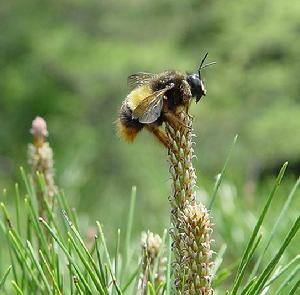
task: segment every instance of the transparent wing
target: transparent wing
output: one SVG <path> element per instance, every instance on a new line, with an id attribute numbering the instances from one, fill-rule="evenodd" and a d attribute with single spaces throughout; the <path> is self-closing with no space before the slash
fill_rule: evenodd
<path id="1" fill-rule="evenodd" d="M 155 122 L 159 117 L 160 116 L 163 105 L 163 101 L 165 92 L 170 89 L 174 87 L 174 84 L 171 84 L 164 88 L 164 89 L 156 91 L 141 101 L 141 102 L 134 110 L 132 116 L 134 119 L 138 119 L 140 123 L 147 124 Z"/>
<path id="2" fill-rule="evenodd" d="M 155 101 L 151 107 L 151 109 L 149 109 L 146 111 L 138 118 L 140 123 L 147 124 L 149 124 L 155 122 L 159 117 L 160 116 L 163 105 L 163 97 L 161 97 Z"/>
<path id="3" fill-rule="evenodd" d="M 128 77 L 127 82 L 130 89 L 131 90 L 139 86 L 147 84 L 154 78 L 158 75 L 156 74 L 155 74 L 144 72 L 139 72 L 134 74 L 133 74 Z"/>
<path id="4" fill-rule="evenodd" d="M 138 119 L 140 123 L 142 123 L 147 124 L 152 123 L 157 120 L 160 115 L 162 109 L 163 103 L 163 94 L 158 95 L 156 92 L 151 95 L 147 97 L 137 106 L 133 112 L 132 116 L 134 119 Z"/>

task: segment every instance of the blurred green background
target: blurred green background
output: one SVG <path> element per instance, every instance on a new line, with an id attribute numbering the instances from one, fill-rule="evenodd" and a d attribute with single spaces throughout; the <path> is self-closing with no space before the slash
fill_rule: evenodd
<path id="1" fill-rule="evenodd" d="M 209 52 L 208 61 L 216 61 L 217 65 L 204 70 L 203 74 L 208 94 L 198 105 L 193 105 L 191 112 L 195 116 L 194 123 L 197 159 L 195 163 L 198 176 L 199 196 L 207 203 L 212 190 L 216 175 L 220 172 L 235 134 L 239 134 L 239 139 L 230 162 L 224 183 L 219 194 L 215 212 L 218 248 L 222 241 L 238 243 L 230 248 L 232 253 L 243 244 L 265 197 L 271 187 L 269 179 L 287 159 L 290 163 L 287 177 L 273 211 L 274 219 L 299 172 L 300 160 L 300 85 L 299 80 L 300 16 L 300 2 L 295 0 L 259 1 L 211 1 L 131 0 L 127 1 L 79 0 L 49 1 L 29 0 L 3 1 L 0 10 L 1 27 L 0 42 L 0 186 L 9 188 L 20 179 L 19 165 L 27 167 L 26 158 L 27 143 L 32 140 L 29 131 L 32 119 L 38 114 L 47 120 L 50 134 L 49 141 L 55 152 L 56 183 L 64 189 L 71 203 L 81 214 L 82 224 L 87 225 L 98 219 L 104 224 L 108 236 L 112 241 L 117 227 L 124 227 L 132 184 L 137 186 L 137 206 L 135 228 L 136 238 L 141 230 L 149 229 L 159 231 L 169 224 L 169 181 L 166 151 L 154 142 L 151 136 L 144 131 L 132 146 L 122 142 L 115 134 L 115 121 L 122 101 L 128 93 L 126 76 L 138 71 L 160 72 L 168 69 L 195 72 L 205 52 Z M 231 225 L 239 223 L 240 227 L 233 231 Z M 296 214 L 294 210 L 290 215 L 292 221 Z M 296 207 L 300 205 L 298 192 Z"/>

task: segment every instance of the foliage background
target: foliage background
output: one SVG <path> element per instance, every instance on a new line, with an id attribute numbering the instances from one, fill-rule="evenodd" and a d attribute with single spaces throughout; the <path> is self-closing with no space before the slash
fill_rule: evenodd
<path id="1" fill-rule="evenodd" d="M 134 145 L 128 145 L 116 138 L 114 125 L 120 105 L 127 93 L 126 76 L 137 71 L 161 72 L 167 68 L 194 72 L 205 52 L 209 52 L 209 60 L 217 61 L 217 65 L 203 72 L 209 95 L 192 108 L 197 145 L 195 151 L 198 159 L 195 163 L 198 175 L 199 197 L 208 202 L 215 178 L 221 169 L 235 134 L 239 134 L 239 139 L 217 202 L 215 211 L 217 248 L 224 241 L 231 244 L 230 252 L 233 258 L 240 245 L 244 243 L 248 232 L 253 225 L 257 211 L 270 187 L 269 179 L 284 161 L 289 160 L 288 178 L 281 189 L 270 220 L 271 226 L 300 169 L 300 106 L 299 61 L 300 1 L 240 1 L 228 0 L 212 1 L 130 0 L 126 1 L 82 0 L 67 0 L 60 2 L 32 0 L 25 1 L 17 0 L 3 2 L 0 9 L 1 26 L 0 43 L 0 182 L 1 189 L 12 187 L 12 180 L 19 181 L 19 165 L 27 165 L 25 157 L 27 145 L 31 140 L 29 132 L 31 121 L 38 114 L 47 120 L 50 131 L 49 140 L 55 152 L 56 179 L 59 186 L 63 187 L 70 201 L 80 213 L 83 229 L 99 218 L 104 224 L 107 237 L 113 241 L 117 227 L 123 227 L 128 205 L 131 186 L 137 184 L 138 194 L 135 233 L 137 239 L 141 230 L 150 229 L 162 232 L 169 222 L 167 197 L 169 192 L 168 168 L 165 151 L 146 133 L 140 135 Z M 294 205 L 295 211 L 288 216 L 293 220 L 300 205 L 299 191 Z M 290 249 L 290 255 L 296 254 L 296 249 Z M 241 226 L 232 229 L 233 223 Z"/>

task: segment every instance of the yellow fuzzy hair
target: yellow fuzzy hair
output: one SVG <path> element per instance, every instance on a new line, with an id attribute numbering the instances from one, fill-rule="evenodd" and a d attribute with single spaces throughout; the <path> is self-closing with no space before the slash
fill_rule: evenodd
<path id="1" fill-rule="evenodd" d="M 137 129 L 124 126 L 120 121 L 119 119 L 116 123 L 116 127 L 118 136 L 122 139 L 130 143 L 132 143 L 134 140 L 138 132 Z"/>
<path id="2" fill-rule="evenodd" d="M 139 105 L 141 101 L 152 94 L 153 92 L 149 86 L 141 85 L 143 86 L 140 86 L 131 91 L 127 97 L 127 104 L 130 109 L 133 110 Z"/>

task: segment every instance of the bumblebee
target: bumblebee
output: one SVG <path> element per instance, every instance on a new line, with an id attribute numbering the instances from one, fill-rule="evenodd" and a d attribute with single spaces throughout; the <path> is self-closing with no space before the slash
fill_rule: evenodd
<path id="1" fill-rule="evenodd" d="M 206 90 L 200 72 L 204 68 L 215 63 L 210 63 L 203 66 L 207 53 L 203 59 L 196 74 L 185 74 L 178 71 L 171 70 L 156 74 L 141 72 L 132 75 L 128 77 L 128 85 L 131 91 L 127 96 L 123 102 L 119 113 L 119 117 L 117 121 L 117 130 L 120 137 L 128 142 L 133 142 L 139 132 L 144 128 L 151 132 L 165 147 L 169 147 L 169 141 L 165 132 L 160 126 L 167 121 L 173 128 L 177 128 L 183 124 L 176 115 L 180 111 L 188 112 L 189 107 L 193 97 L 198 103 L 202 96 L 206 96 Z"/>

